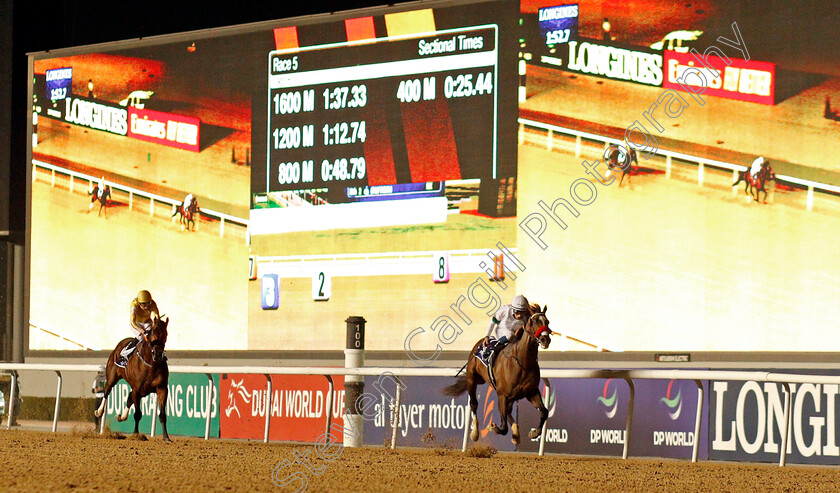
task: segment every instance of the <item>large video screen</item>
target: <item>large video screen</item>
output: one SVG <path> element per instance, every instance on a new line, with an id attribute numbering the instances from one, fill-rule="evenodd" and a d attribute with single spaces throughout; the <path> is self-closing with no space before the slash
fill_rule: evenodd
<path id="1" fill-rule="evenodd" d="M 840 150 L 835 103 L 840 61 L 817 39 L 806 56 L 797 56 L 795 38 L 819 35 L 797 28 L 806 19 L 784 18 L 772 32 L 727 2 L 617 4 L 526 0 L 429 3 L 319 16 L 33 55 L 32 224 L 30 295 L 30 349 L 109 349 L 129 335 L 128 306 L 139 290 L 147 288 L 171 323 L 167 349 L 343 350 L 347 318 L 366 318 L 366 350 L 403 351 L 422 365 L 440 351 L 468 351 L 486 332 L 492 316 L 518 293 L 547 308 L 555 336 L 549 351 L 840 351 L 831 329 L 840 312 L 840 284 L 831 252 L 840 232 L 840 171 L 826 156 Z"/>

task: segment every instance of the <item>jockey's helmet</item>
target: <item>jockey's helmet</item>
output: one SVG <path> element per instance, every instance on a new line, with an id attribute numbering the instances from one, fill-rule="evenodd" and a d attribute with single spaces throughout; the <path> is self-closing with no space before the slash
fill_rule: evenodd
<path id="1" fill-rule="evenodd" d="M 145 290 L 140 290 L 137 296 L 137 299 L 138 303 L 148 303 L 152 302 L 152 297 L 149 291 Z"/>
<path id="2" fill-rule="evenodd" d="M 529 309 L 529 304 L 526 298 L 522 295 L 517 295 L 513 300 L 511 305 L 514 311 L 521 312 L 527 312 Z"/>

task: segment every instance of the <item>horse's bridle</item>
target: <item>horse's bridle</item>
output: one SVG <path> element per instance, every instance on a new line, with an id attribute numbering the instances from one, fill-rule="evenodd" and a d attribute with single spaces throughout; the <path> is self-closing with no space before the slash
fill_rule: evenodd
<path id="1" fill-rule="evenodd" d="M 549 335 L 553 332 L 549 329 L 547 325 L 543 325 L 536 329 L 535 334 L 531 334 L 529 331 L 525 330 L 523 331 L 532 337 L 537 341 L 543 332 L 548 332 Z M 534 314 L 529 318 L 528 323 L 538 315 L 543 315 L 542 311 Z"/>

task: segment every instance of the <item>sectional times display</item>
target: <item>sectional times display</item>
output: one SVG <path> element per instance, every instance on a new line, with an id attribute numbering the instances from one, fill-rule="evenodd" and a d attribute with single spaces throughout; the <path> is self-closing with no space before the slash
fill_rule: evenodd
<path id="1" fill-rule="evenodd" d="M 382 38 L 270 52 L 268 58 L 268 117 L 266 177 L 267 192 L 330 187 L 353 187 L 442 181 L 496 176 L 498 99 L 498 28 L 494 24 L 414 35 Z"/>

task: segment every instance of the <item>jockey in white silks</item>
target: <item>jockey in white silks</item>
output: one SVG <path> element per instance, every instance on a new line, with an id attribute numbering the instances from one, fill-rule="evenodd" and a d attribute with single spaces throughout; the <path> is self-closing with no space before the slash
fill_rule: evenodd
<path id="1" fill-rule="evenodd" d="M 763 165 L 766 161 L 763 156 L 760 156 L 754 160 L 749 170 L 750 176 L 754 179 L 760 171 Z"/>

